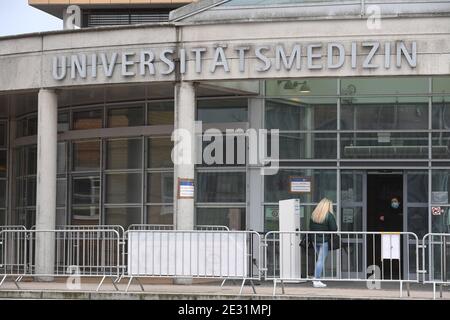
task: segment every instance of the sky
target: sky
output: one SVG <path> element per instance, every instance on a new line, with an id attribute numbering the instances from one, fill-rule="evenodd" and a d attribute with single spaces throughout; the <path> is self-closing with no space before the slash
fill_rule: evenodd
<path id="1" fill-rule="evenodd" d="M 43 31 L 60 30 L 63 28 L 62 20 L 32 7 L 28 5 L 28 0 L 0 0 L 0 37 L 3 36 L 27 33 Z"/>

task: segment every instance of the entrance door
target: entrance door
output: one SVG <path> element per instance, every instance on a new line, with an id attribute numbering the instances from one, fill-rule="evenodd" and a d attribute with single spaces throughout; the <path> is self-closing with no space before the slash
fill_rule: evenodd
<path id="1" fill-rule="evenodd" d="M 399 232 L 403 231 L 403 173 L 390 173 L 368 172 L 367 179 L 367 231 L 388 232 Z M 380 270 L 384 270 L 384 279 L 398 279 L 400 267 L 397 260 L 392 261 L 392 267 L 389 260 L 382 262 L 381 257 L 381 236 L 369 236 L 367 240 L 367 261 L 368 265 L 378 265 Z"/>

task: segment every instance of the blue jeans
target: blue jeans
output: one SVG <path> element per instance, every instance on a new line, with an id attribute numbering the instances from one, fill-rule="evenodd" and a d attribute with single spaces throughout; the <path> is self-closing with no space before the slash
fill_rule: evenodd
<path id="1" fill-rule="evenodd" d="M 317 243 L 315 246 L 316 253 L 319 252 L 315 268 L 314 278 L 318 279 L 321 277 L 322 273 L 325 263 L 328 253 L 328 242 L 325 242 L 321 243 Z"/>

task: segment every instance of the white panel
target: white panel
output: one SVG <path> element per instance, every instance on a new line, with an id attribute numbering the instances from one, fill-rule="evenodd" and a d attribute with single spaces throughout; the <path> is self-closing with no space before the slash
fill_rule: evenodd
<path id="1" fill-rule="evenodd" d="M 395 259 L 399 260 L 400 258 L 400 235 L 398 234 L 390 235 L 392 234 L 383 234 L 382 237 L 382 258 L 383 260 L 387 259 L 391 260 Z"/>
<path id="2" fill-rule="evenodd" d="M 300 277 L 300 234 L 295 234 L 296 231 L 300 231 L 300 199 L 290 199 L 279 201 L 279 232 L 289 232 L 287 233 L 280 233 L 280 275 L 282 279 L 296 279 Z"/>
<path id="3" fill-rule="evenodd" d="M 240 232 L 191 232 L 131 231 L 128 235 L 128 275 L 135 276 L 167 276 L 232 277 L 244 278 L 248 276 L 247 234 Z"/>

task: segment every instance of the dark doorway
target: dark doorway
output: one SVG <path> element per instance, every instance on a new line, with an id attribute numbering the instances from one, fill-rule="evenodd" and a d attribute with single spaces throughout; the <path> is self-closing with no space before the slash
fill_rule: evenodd
<path id="1" fill-rule="evenodd" d="M 403 231 L 403 175 L 395 173 L 368 173 L 367 178 L 367 231 L 388 232 L 399 232 Z M 367 260 L 368 266 L 373 265 L 378 265 L 383 272 L 384 270 L 383 279 L 399 279 L 401 268 L 398 260 L 388 261 L 390 260 L 381 261 L 381 235 L 376 236 L 369 236 L 367 239 Z"/>

